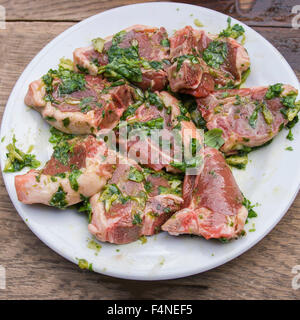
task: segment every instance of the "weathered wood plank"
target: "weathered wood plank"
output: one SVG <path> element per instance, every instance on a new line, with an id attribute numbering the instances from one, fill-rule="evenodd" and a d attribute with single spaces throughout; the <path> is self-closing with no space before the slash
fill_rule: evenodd
<path id="1" fill-rule="evenodd" d="M 104 0 L 75 0 L 71 1 L 65 0 L 60 1 L 58 0 L 49 1 L 45 0 L 31 0 L 29 5 L 27 0 L 2 0 L 1 3 L 6 9 L 7 13 L 7 20 L 50 21 L 79 21 L 97 13 L 113 8 L 129 4 L 145 2 L 149 2 L 152 0 L 116 0 L 112 1 Z M 203 6 L 235 17 L 243 21 L 252 26 L 280 26 L 291 27 L 291 20 L 294 15 L 291 11 L 293 6 L 300 3 L 296 0 L 263 0 L 265 1 L 255 0 L 180 0 L 175 2 L 183 2 Z"/>
<path id="2" fill-rule="evenodd" d="M 300 246 L 298 241 L 300 230 L 300 194 L 287 214 L 271 233 L 256 246 L 238 258 L 216 269 L 205 273 L 182 279 L 158 282 L 144 282 L 120 280 L 80 270 L 45 246 L 28 228 L 19 217 L 9 199 L 1 176 L 0 181 L 0 264 L 7 268 L 7 290 L 0 290 L 0 299 L 27 299 L 31 298 L 44 299 L 62 298 L 73 299 L 147 299 L 247 299 L 299 299 L 300 291 L 293 290 L 291 286 L 292 275 L 291 269 L 295 264 L 300 264 L 299 257 Z M 0 111 L 1 117 L 9 94 L 15 82 L 25 67 L 39 50 L 59 33 L 73 25 L 73 23 L 23 22 L 7 23 L 7 30 L 0 30 Z M 286 58 L 300 77 L 299 42 L 299 32 L 282 28 L 255 28 L 260 33 L 273 43 Z"/>
<path id="3" fill-rule="evenodd" d="M 287 27 L 291 27 L 291 20 L 296 15 L 292 13 L 292 8 L 300 2 L 296 0 L 228 0 L 214 1 L 206 0 L 208 1 L 188 0 L 177 0 L 181 2 L 198 5 L 212 9 L 234 17 L 242 21 L 251 26 L 268 26 Z"/>

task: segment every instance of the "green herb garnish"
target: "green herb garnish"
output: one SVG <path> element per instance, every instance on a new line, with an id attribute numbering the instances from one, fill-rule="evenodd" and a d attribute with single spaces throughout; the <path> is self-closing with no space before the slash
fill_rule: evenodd
<path id="1" fill-rule="evenodd" d="M 137 170 L 135 167 L 131 167 L 130 170 L 128 177 L 128 181 L 129 180 L 136 182 L 142 182 L 144 180 L 144 176 L 142 172 L 142 171 Z"/>
<path id="2" fill-rule="evenodd" d="M 270 85 L 265 95 L 265 99 L 269 100 L 275 98 L 275 97 L 279 97 L 283 90 L 282 84 L 280 83 L 276 83 L 278 84 Z"/>
<path id="3" fill-rule="evenodd" d="M 80 170 L 76 169 L 74 170 L 70 173 L 68 178 L 69 178 L 70 185 L 71 187 L 74 191 L 78 191 L 79 187 L 78 180 L 77 182 L 78 177 L 83 173 Z"/>
<path id="4" fill-rule="evenodd" d="M 227 28 L 220 32 L 219 37 L 230 37 L 235 39 L 239 38 L 239 37 L 244 35 L 245 31 L 243 27 L 242 26 L 238 24 L 233 24 L 235 25 L 231 26 L 231 19 L 232 18 L 228 17 L 227 22 Z"/>
<path id="5" fill-rule="evenodd" d="M 204 133 L 204 141 L 207 146 L 218 149 L 224 144 L 224 139 L 222 138 L 223 130 L 219 128 L 215 128 Z"/>
<path id="6" fill-rule="evenodd" d="M 138 213 L 134 214 L 134 216 L 132 222 L 133 225 L 140 225 L 142 224 L 142 220 L 140 215 L 141 214 Z"/>
<path id="7" fill-rule="evenodd" d="M 83 196 L 85 195 L 80 194 L 80 198 L 82 202 L 79 207 L 78 210 L 80 212 L 86 213 L 88 216 L 88 221 L 90 224 L 92 217 L 92 210 L 90 202 L 88 197 Z"/>
<path id="8" fill-rule="evenodd" d="M 218 69 L 225 61 L 227 57 L 228 51 L 227 44 L 224 42 L 215 40 L 215 41 L 210 42 L 209 46 L 203 51 L 203 60 L 210 66 L 216 69 Z"/>
<path id="9" fill-rule="evenodd" d="M 105 40 L 99 37 L 92 40 L 92 41 L 94 48 L 97 52 L 102 53 L 104 46 Z"/>
<path id="10" fill-rule="evenodd" d="M 28 153 L 27 154 L 22 151 L 16 147 L 16 140 L 15 135 L 13 135 L 12 142 L 13 143 L 8 144 L 6 148 L 7 148 L 8 152 L 6 155 L 7 159 L 5 163 L 4 172 L 17 172 L 21 170 L 25 167 L 34 168 L 40 167 L 40 163 L 37 159 L 36 161 L 36 156 Z"/>
<path id="11" fill-rule="evenodd" d="M 64 209 L 68 204 L 66 200 L 66 193 L 60 185 L 57 191 L 52 197 L 49 203 L 52 206 L 56 207 L 60 209 Z"/>
<path id="12" fill-rule="evenodd" d="M 258 117 L 258 113 L 260 109 L 260 108 L 259 104 L 258 107 L 257 105 L 250 117 L 248 123 L 249 121 L 249 124 L 253 129 L 256 128 L 256 124 Z"/>
<path id="13" fill-rule="evenodd" d="M 68 116 L 67 118 L 66 118 L 62 120 L 64 127 L 68 127 L 70 123 L 70 120 Z"/>
<path id="14" fill-rule="evenodd" d="M 250 201 L 249 199 L 248 201 L 248 199 L 244 197 L 242 204 L 245 206 L 248 211 L 248 218 L 254 218 L 258 216 L 256 212 L 252 209 L 257 205 L 252 205 Z"/>

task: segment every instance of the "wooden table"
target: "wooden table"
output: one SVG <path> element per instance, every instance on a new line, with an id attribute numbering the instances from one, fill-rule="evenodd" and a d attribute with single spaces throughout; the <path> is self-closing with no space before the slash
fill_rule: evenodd
<path id="1" fill-rule="evenodd" d="M 253 248 L 238 258 L 220 267 L 205 273 L 177 280 L 154 282 L 126 281 L 103 276 L 95 273 L 82 271 L 76 266 L 55 253 L 46 246 L 31 232 L 18 215 L 10 200 L 1 177 L 0 182 L 0 265 L 6 266 L 7 278 L 7 290 L 0 290 L 0 299 L 55 299 L 59 298 L 72 299 L 131 299 L 135 298 L 148 299 L 290 299 L 300 299 L 300 290 L 292 290 L 291 283 L 293 275 L 290 271 L 294 265 L 300 264 L 300 244 L 299 240 L 300 228 L 300 196 L 298 196 L 291 208 L 282 220 L 271 233 Z M 6 8 L 6 30 L 0 30 L 0 110 L 1 118 L 9 95 L 16 81 L 25 67 L 38 52 L 51 40 L 63 31 L 85 18 L 110 8 L 142 1 L 122 0 L 47 0 L 0 0 L 0 4 Z M 186 1 L 229 14 L 243 21 L 256 30 L 271 42 L 284 56 L 300 78 L 300 31 L 291 28 L 292 13 L 290 9 L 300 1 L 284 0 L 259 0 L 249 13 L 252 0 L 242 0 L 242 8 L 237 8 L 234 0 L 204 0 L 202 1 Z"/>

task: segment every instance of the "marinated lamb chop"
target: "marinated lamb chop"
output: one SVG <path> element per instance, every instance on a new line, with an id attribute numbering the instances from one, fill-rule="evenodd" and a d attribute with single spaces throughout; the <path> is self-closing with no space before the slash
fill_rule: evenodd
<path id="1" fill-rule="evenodd" d="M 298 112 L 300 107 L 295 101 L 298 93 L 296 89 L 289 85 L 276 84 L 268 87 L 256 87 L 250 88 L 229 90 L 211 93 L 208 97 L 197 100 L 198 107 L 206 123 L 208 129 L 219 128 L 223 130 L 223 138 L 225 142 L 221 149 L 224 153 L 234 153 L 238 150 L 243 150 L 244 147 L 254 147 L 262 145 L 270 140 L 277 135 L 281 128 L 294 119 Z"/>
<path id="2" fill-rule="evenodd" d="M 162 230 L 169 232 L 171 235 L 192 234 L 202 236 L 206 239 L 214 238 L 221 239 L 230 239 L 239 235 L 243 229 L 248 213 L 247 209 L 243 205 L 244 198 L 237 185 L 230 169 L 227 165 L 222 155 L 216 148 L 205 147 L 205 165 L 199 179 L 195 176 L 186 176 L 184 181 L 183 192 L 184 204 L 183 209 L 177 212 L 162 226 Z"/>
<path id="3" fill-rule="evenodd" d="M 169 83 L 172 91 L 190 94 L 196 97 L 205 97 L 217 88 L 224 87 L 230 87 L 238 85 L 242 82 L 243 76 L 249 68 L 250 62 L 247 52 L 244 47 L 233 38 L 209 34 L 202 30 L 195 30 L 189 26 L 177 31 L 170 39 L 170 59 L 172 64 L 167 70 Z"/>
<path id="4" fill-rule="evenodd" d="M 18 200 L 26 204 L 40 203 L 60 208 L 64 208 L 82 201 L 84 197 L 89 197 L 100 191 L 104 186 L 112 174 L 111 155 L 104 142 L 98 141 L 92 136 L 88 136 L 61 141 L 54 148 L 54 152 L 51 158 L 42 170 L 31 170 L 27 173 L 23 175 L 17 175 L 15 178 L 15 184 Z"/>
<path id="5" fill-rule="evenodd" d="M 92 210 L 92 217 L 91 222 L 88 227 L 89 231 L 101 241 L 105 241 L 118 244 L 125 244 L 136 240 L 143 235 L 152 235 L 160 230 L 160 226 L 178 209 L 183 201 L 181 197 L 181 182 L 180 177 L 173 176 L 163 173 L 155 173 L 148 169 L 144 170 L 134 162 L 129 159 L 127 163 L 122 162 L 117 165 L 112 177 L 108 182 L 103 191 L 91 197 L 90 201 Z"/>
<path id="6" fill-rule="evenodd" d="M 73 54 L 74 62 L 74 66 L 77 70 L 87 72 L 93 75 L 104 73 L 106 77 L 116 79 L 125 78 L 144 90 L 149 89 L 154 90 L 162 90 L 165 86 L 167 82 L 167 76 L 164 69 L 169 63 L 169 45 L 168 36 L 165 28 L 155 28 L 142 25 L 134 25 L 116 34 L 105 39 L 98 38 L 93 40 L 93 46 L 76 49 Z"/>
<path id="7" fill-rule="evenodd" d="M 145 103 L 130 111 L 126 111 L 124 115 L 127 122 L 127 131 L 124 135 L 121 129 L 119 135 L 120 150 L 139 163 L 158 171 L 164 168 L 168 171 L 175 172 L 185 171 L 188 169 L 195 169 L 201 171 L 203 166 L 203 141 L 202 132 L 198 130 L 190 119 L 187 111 L 177 99 L 165 91 L 158 93 L 148 93 L 147 100 Z M 188 153 L 192 150 L 194 154 Z"/>
<path id="8" fill-rule="evenodd" d="M 32 107 L 39 112 L 47 122 L 56 128 L 66 133 L 81 134 L 86 134 L 95 133 L 102 129 L 111 129 L 115 127 L 124 111 L 134 101 L 134 89 L 126 84 L 115 86 L 100 76 L 95 76 L 79 74 L 72 71 L 60 68 L 59 70 L 51 70 L 41 79 L 35 81 L 30 84 L 25 100 L 25 104 Z"/>

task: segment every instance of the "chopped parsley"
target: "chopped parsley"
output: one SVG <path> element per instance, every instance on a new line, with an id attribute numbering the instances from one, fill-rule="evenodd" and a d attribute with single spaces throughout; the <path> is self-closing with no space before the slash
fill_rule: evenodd
<path id="1" fill-rule="evenodd" d="M 279 97 L 283 90 L 282 84 L 280 83 L 276 83 L 278 84 L 270 85 L 265 95 L 265 99 L 269 100 L 275 98 L 275 97 Z"/>
<path id="2" fill-rule="evenodd" d="M 8 153 L 6 153 L 6 157 L 7 159 L 5 163 L 4 172 L 17 172 L 21 170 L 25 167 L 34 168 L 36 168 L 40 166 L 40 162 L 37 160 L 35 155 L 29 153 L 25 153 L 18 148 L 16 146 L 16 141 L 15 135 L 13 135 L 12 142 L 6 146 Z"/>
<path id="3" fill-rule="evenodd" d="M 145 95 L 146 97 L 147 103 L 148 101 L 150 105 L 156 106 L 158 110 L 163 110 L 164 106 L 165 106 L 163 102 L 158 95 L 152 92 L 148 91 L 147 91 Z"/>
<path id="4" fill-rule="evenodd" d="M 160 43 L 162 46 L 166 47 L 170 47 L 170 43 L 168 39 L 162 39 Z"/>
<path id="5" fill-rule="evenodd" d="M 53 151 L 53 157 L 55 158 L 64 165 L 67 166 L 69 162 L 69 157 L 70 155 L 73 151 L 73 145 L 66 141 L 61 141 L 60 143 L 54 146 Z"/>
<path id="6" fill-rule="evenodd" d="M 269 125 L 273 123 L 273 117 L 272 113 L 268 108 L 265 103 L 262 103 L 262 113 L 264 117 L 266 123 Z"/>
<path id="7" fill-rule="evenodd" d="M 162 117 L 158 117 L 160 118 L 153 119 L 146 122 L 139 122 L 129 123 L 127 124 L 128 128 L 128 132 L 129 132 L 133 129 L 137 130 L 140 129 L 144 131 L 139 134 L 142 136 L 142 134 L 150 135 L 152 129 L 159 129 L 157 130 L 163 129 L 164 125 L 164 120 Z"/>
<path id="8" fill-rule="evenodd" d="M 69 140 L 75 137 L 71 134 L 67 134 L 63 132 L 62 132 L 57 129 L 53 127 L 51 127 L 50 130 L 51 135 L 48 141 L 54 145 L 60 144 L 58 143 Z"/>
<path id="9" fill-rule="evenodd" d="M 87 97 L 83 98 L 80 102 L 79 107 L 80 105 L 80 110 L 82 113 L 86 113 L 91 110 L 91 108 L 90 103 L 93 102 L 94 97 Z"/>
<path id="10" fill-rule="evenodd" d="M 217 69 L 224 63 L 227 57 L 228 51 L 227 44 L 224 42 L 215 40 L 211 42 L 210 42 L 209 46 L 203 51 L 203 60 L 211 67 Z"/>
<path id="11" fill-rule="evenodd" d="M 53 122 L 57 120 L 55 118 L 50 116 L 46 116 L 45 119 L 47 121 Z"/>
<path id="12" fill-rule="evenodd" d="M 129 180 L 136 182 L 142 182 L 144 180 L 144 176 L 142 171 L 137 170 L 135 167 L 131 167 L 130 170 L 128 177 L 128 181 Z"/>
<path id="13" fill-rule="evenodd" d="M 83 269 L 88 269 L 89 271 L 93 271 L 93 268 L 92 263 L 88 263 L 88 261 L 84 259 L 79 259 L 78 261 L 78 265 L 80 269 L 85 270 Z"/>
<path id="14" fill-rule="evenodd" d="M 114 80 L 124 78 L 130 81 L 137 82 L 142 82 L 142 75 L 141 68 L 142 62 L 139 56 L 138 41 L 133 40 L 130 47 L 126 48 L 121 48 L 119 45 L 122 41 L 126 33 L 124 30 L 114 35 L 111 46 L 107 52 L 109 62 L 107 65 L 99 67 L 99 73 L 104 73 L 105 76 Z"/>
<path id="15" fill-rule="evenodd" d="M 64 165 L 67 166 L 69 162 L 69 157 L 73 150 L 74 145 L 70 143 L 70 141 L 69 140 L 74 138 L 74 135 L 70 134 L 66 134 L 60 131 L 53 127 L 52 126 L 50 130 L 51 134 L 51 137 L 49 138 L 49 142 L 53 144 L 53 157 L 55 158 Z"/>
<path id="16" fill-rule="evenodd" d="M 200 20 L 196 18 L 195 20 L 194 18 L 194 24 L 198 27 L 203 27 L 204 26 L 200 21 Z"/>
<path id="17" fill-rule="evenodd" d="M 76 169 L 74 170 L 70 173 L 68 178 L 69 178 L 70 185 L 71 187 L 74 191 L 78 191 L 79 189 L 79 185 L 77 180 L 78 178 L 82 173 L 80 170 Z"/>
<path id="18" fill-rule="evenodd" d="M 197 56 L 188 54 L 189 55 L 185 55 L 177 57 L 174 60 L 174 62 L 177 62 L 176 71 L 177 73 L 180 70 L 182 65 L 185 60 L 189 60 L 193 65 L 198 64 L 199 64 L 199 58 Z"/>
<path id="19" fill-rule="evenodd" d="M 138 213 L 134 214 L 134 216 L 132 222 L 133 225 L 140 225 L 142 224 L 142 220 L 140 215 L 141 214 Z"/>
<path id="20" fill-rule="evenodd" d="M 298 94 L 293 92 L 281 98 L 281 101 L 283 105 L 287 108 L 295 108 L 295 103 L 297 95 Z"/>
<path id="21" fill-rule="evenodd" d="M 68 127 L 70 123 L 70 120 L 68 116 L 67 118 L 66 118 L 62 120 L 64 127 Z"/>
<path id="22" fill-rule="evenodd" d="M 218 149 L 224 144 L 224 139 L 222 138 L 223 130 L 219 128 L 215 128 L 204 133 L 204 141 L 207 146 Z"/>
<path id="23" fill-rule="evenodd" d="M 170 165 L 182 171 L 182 172 L 186 172 L 188 170 L 186 169 L 195 168 L 201 167 L 200 166 L 203 162 L 203 158 L 200 156 L 196 156 L 182 162 L 178 162 L 174 161 L 170 162 Z"/>
<path id="24" fill-rule="evenodd" d="M 148 62 L 151 68 L 157 70 L 163 69 L 163 63 L 159 61 L 150 61 Z"/>
<path id="25" fill-rule="evenodd" d="M 84 74 L 89 74 L 89 70 L 86 68 L 78 64 L 76 66 L 79 71 L 80 72 Z"/>
<path id="26" fill-rule="evenodd" d="M 70 94 L 76 91 L 80 91 L 85 89 L 85 85 L 86 83 L 84 75 L 77 73 L 73 71 L 60 66 L 58 70 L 50 69 L 47 74 L 42 77 L 43 83 L 44 81 L 46 92 L 46 96 L 43 98 L 47 101 L 53 102 L 54 100 L 52 94 L 54 90 L 53 85 L 53 80 L 56 78 L 60 79 L 59 88 L 58 86 L 58 91 L 60 95 Z"/>
<path id="27" fill-rule="evenodd" d="M 85 195 L 80 194 L 80 198 L 82 202 L 78 208 L 78 211 L 81 212 L 86 213 L 88 216 L 88 221 L 90 224 L 92 217 L 92 210 L 90 202 L 88 197 L 83 196 Z"/>
<path id="28" fill-rule="evenodd" d="M 258 117 L 258 113 L 260 109 L 260 108 L 259 104 L 258 107 L 257 105 L 250 117 L 248 123 L 249 121 L 249 124 L 253 129 L 256 128 L 256 125 Z"/>
<path id="29" fill-rule="evenodd" d="M 226 157 L 226 161 L 229 165 L 238 169 L 245 169 L 247 164 L 248 164 L 248 156 L 246 155 L 231 155 L 233 156 Z"/>
<path id="30" fill-rule="evenodd" d="M 286 137 L 288 140 L 293 141 L 294 139 L 292 132 L 291 128 L 290 130 L 289 128 L 289 132 L 287 136 Z"/>
<path id="31" fill-rule="evenodd" d="M 128 117 L 133 116 L 138 108 L 142 103 L 143 102 L 139 101 L 129 106 L 124 112 L 121 118 L 121 120 L 126 120 Z"/>
<path id="32" fill-rule="evenodd" d="M 244 36 L 245 31 L 243 27 L 242 26 L 238 24 L 233 24 L 235 25 L 231 26 L 231 19 L 232 18 L 228 17 L 227 22 L 227 28 L 220 32 L 219 37 L 230 37 L 236 39 L 240 37 L 240 36 Z"/>
<path id="33" fill-rule="evenodd" d="M 104 187 L 104 190 L 101 195 L 99 199 L 99 200 L 104 202 L 104 205 L 106 212 L 110 212 L 109 211 L 111 207 L 114 202 L 124 204 L 129 200 L 130 200 L 130 197 L 126 196 L 123 195 L 116 184 L 109 184 Z"/>
<path id="34" fill-rule="evenodd" d="M 249 199 L 248 201 L 248 199 L 244 197 L 242 204 L 245 206 L 248 211 L 248 218 L 254 218 L 258 216 L 256 212 L 252 209 L 257 205 L 252 205 L 250 201 Z"/>
<path id="35" fill-rule="evenodd" d="M 52 206 L 56 207 L 60 209 L 64 209 L 68 204 L 66 200 L 66 193 L 60 185 L 56 193 L 54 193 L 49 203 Z"/>
<path id="36" fill-rule="evenodd" d="M 95 50 L 96 51 L 100 53 L 102 53 L 104 46 L 105 40 L 99 37 L 92 40 L 92 42 L 93 46 Z"/>

